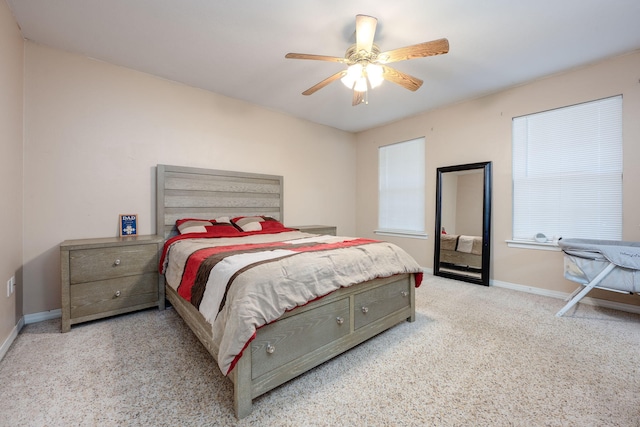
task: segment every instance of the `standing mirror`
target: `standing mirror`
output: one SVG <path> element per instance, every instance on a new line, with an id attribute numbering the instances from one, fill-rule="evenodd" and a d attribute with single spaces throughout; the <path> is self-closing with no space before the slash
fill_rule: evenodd
<path id="1" fill-rule="evenodd" d="M 436 221 L 434 260 L 434 275 L 489 286 L 490 254 L 491 190 L 491 162 L 476 163 L 437 168 L 436 209 Z"/>

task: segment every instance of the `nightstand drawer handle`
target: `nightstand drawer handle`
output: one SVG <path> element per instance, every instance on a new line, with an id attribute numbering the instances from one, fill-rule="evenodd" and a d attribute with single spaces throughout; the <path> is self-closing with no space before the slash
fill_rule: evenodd
<path id="1" fill-rule="evenodd" d="M 407 297 L 409 294 L 410 293 L 406 291 L 402 291 L 401 294 L 403 297 Z"/>
<path id="2" fill-rule="evenodd" d="M 364 314 L 368 313 L 368 309 L 369 311 L 368 307 L 364 306 L 362 306 L 361 310 Z"/>
<path id="3" fill-rule="evenodd" d="M 121 293 L 118 289 L 115 293 L 115 297 L 119 297 L 121 294 Z"/>
<path id="4" fill-rule="evenodd" d="M 275 346 L 271 345 L 272 344 L 267 344 L 266 348 L 266 352 L 269 354 L 273 354 L 275 351 Z"/>
<path id="5" fill-rule="evenodd" d="M 340 317 L 337 317 L 336 320 L 338 325 L 342 325 L 344 322 L 344 318 Z"/>
<path id="6" fill-rule="evenodd" d="M 116 266 L 120 265 L 121 261 L 120 259 L 116 259 L 114 262 L 115 267 Z"/>

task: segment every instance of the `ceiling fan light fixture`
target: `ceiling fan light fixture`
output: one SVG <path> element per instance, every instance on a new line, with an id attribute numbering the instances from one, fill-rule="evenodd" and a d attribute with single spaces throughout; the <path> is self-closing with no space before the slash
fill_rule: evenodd
<path id="1" fill-rule="evenodd" d="M 366 73 L 370 84 L 373 89 L 381 85 L 384 80 L 383 75 L 383 70 L 382 66 L 373 63 L 369 63 L 366 68 Z"/>
<path id="2" fill-rule="evenodd" d="M 362 76 L 356 80 L 354 87 L 353 85 L 353 90 L 360 92 L 366 92 L 368 88 L 367 86 L 367 82 L 366 77 Z"/>
<path id="3" fill-rule="evenodd" d="M 383 70 L 381 66 L 373 63 L 368 63 L 364 66 L 359 62 L 348 67 L 346 75 L 340 79 L 347 88 L 362 92 L 366 92 L 369 87 L 374 88 L 380 86 L 384 79 L 382 75 L 383 74 Z"/>
<path id="4" fill-rule="evenodd" d="M 343 84 L 350 89 L 352 89 L 356 83 L 362 76 L 362 71 L 363 67 L 359 62 L 348 67 L 347 71 L 344 77 L 340 78 Z"/>

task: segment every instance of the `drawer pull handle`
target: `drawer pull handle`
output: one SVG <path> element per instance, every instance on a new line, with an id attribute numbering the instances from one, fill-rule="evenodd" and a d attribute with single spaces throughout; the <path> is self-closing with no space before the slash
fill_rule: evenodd
<path id="1" fill-rule="evenodd" d="M 402 291 L 401 293 L 402 297 L 407 297 L 409 294 L 409 292 L 407 291 Z"/>
<path id="2" fill-rule="evenodd" d="M 119 297 L 121 294 L 121 293 L 118 289 L 115 293 L 115 297 Z"/>
<path id="3" fill-rule="evenodd" d="M 364 314 L 368 313 L 369 310 L 368 307 L 364 306 L 362 306 L 361 310 Z"/>
<path id="4" fill-rule="evenodd" d="M 120 265 L 121 261 L 120 259 L 116 259 L 114 262 L 115 267 L 116 266 Z"/>
<path id="5" fill-rule="evenodd" d="M 338 325 L 342 325 L 344 322 L 344 318 L 340 317 L 337 317 L 336 320 Z"/>
<path id="6" fill-rule="evenodd" d="M 273 354 L 275 351 L 275 346 L 271 345 L 272 344 L 267 344 L 266 348 L 266 352 L 269 354 Z"/>

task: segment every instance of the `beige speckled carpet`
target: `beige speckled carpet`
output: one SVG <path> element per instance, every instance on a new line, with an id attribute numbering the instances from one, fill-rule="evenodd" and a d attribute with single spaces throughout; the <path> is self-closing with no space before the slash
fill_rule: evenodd
<path id="1" fill-rule="evenodd" d="M 172 309 L 164 311 L 150 310 L 75 326 L 70 333 L 61 335 L 59 319 L 26 326 L 0 363 L 0 426 L 99 426 L 122 425 L 161 426 L 248 425 L 273 426 L 329 425 L 408 426 L 640 426 L 640 316 L 581 304 L 559 319 L 554 316 L 564 301 L 499 288 L 483 287 L 425 275 L 425 282 L 417 291 L 417 320 L 413 323 L 403 323 L 335 359 L 254 400 L 253 414 L 238 422 L 233 416 L 231 383 L 221 375 L 215 363 Z"/>

